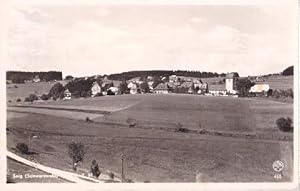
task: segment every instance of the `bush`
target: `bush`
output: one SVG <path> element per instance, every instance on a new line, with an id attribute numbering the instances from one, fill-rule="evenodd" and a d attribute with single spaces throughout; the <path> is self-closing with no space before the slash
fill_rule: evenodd
<path id="1" fill-rule="evenodd" d="M 177 126 L 175 129 L 175 132 L 179 132 L 186 133 L 190 131 L 189 129 L 185 128 L 182 127 L 184 126 L 180 123 L 177 123 L 176 127 Z"/>
<path id="2" fill-rule="evenodd" d="M 41 99 L 45 101 L 49 99 L 49 96 L 47 94 L 43 94 L 41 97 Z"/>
<path id="3" fill-rule="evenodd" d="M 13 102 L 11 101 L 13 100 L 8 100 L 9 103 Z"/>
<path id="4" fill-rule="evenodd" d="M 113 172 L 109 172 L 108 175 L 110 178 L 110 179 L 114 179 L 115 176 Z"/>
<path id="5" fill-rule="evenodd" d="M 190 130 L 186 128 L 180 127 L 181 128 L 177 128 L 176 127 L 175 132 L 179 132 L 186 133 L 190 131 Z"/>
<path id="6" fill-rule="evenodd" d="M 64 97 L 64 93 L 65 89 L 63 85 L 61 83 L 57 83 L 53 85 L 49 92 L 48 97 L 52 97 L 56 99 L 55 100 L 59 98 L 62 99 Z"/>
<path id="7" fill-rule="evenodd" d="M 272 93 L 272 97 L 278 98 L 283 97 L 289 97 L 293 98 L 294 96 L 293 89 L 289 88 L 291 89 L 283 90 L 279 90 L 275 89 Z"/>
<path id="8" fill-rule="evenodd" d="M 104 96 L 102 92 L 101 93 L 97 93 L 94 97 Z"/>
<path id="9" fill-rule="evenodd" d="M 19 98 L 15 101 L 19 102 L 23 101 Z"/>
<path id="10" fill-rule="evenodd" d="M 65 88 L 69 90 L 72 94 L 72 96 L 77 97 L 87 97 L 91 96 L 91 89 L 93 84 L 95 80 L 91 79 L 76 79 L 78 80 L 73 80 L 69 82 L 69 83 L 65 85 Z"/>
<path id="11" fill-rule="evenodd" d="M 130 127 L 135 127 L 137 125 L 137 121 L 135 119 L 129 118 L 126 120 L 126 122 L 129 126 Z"/>
<path id="12" fill-rule="evenodd" d="M 95 159 L 94 161 L 93 159 L 91 166 L 91 172 L 93 176 L 98 178 L 100 176 L 101 172 L 99 168 L 98 164 Z"/>
<path id="13" fill-rule="evenodd" d="M 33 94 L 30 94 L 28 98 L 27 96 L 24 101 L 27 102 L 32 102 L 36 100 L 38 100 L 38 99 L 37 95 Z"/>
<path id="14" fill-rule="evenodd" d="M 289 117 L 286 118 L 282 117 L 276 120 L 276 124 L 279 129 L 280 130 L 284 132 L 289 132 L 293 131 L 292 123 L 292 119 Z"/>
<path id="15" fill-rule="evenodd" d="M 18 88 L 18 86 L 16 85 L 13 87 Z"/>
<path id="16" fill-rule="evenodd" d="M 107 93 L 107 95 L 115 95 L 115 93 L 114 93 L 110 90 L 108 90 Z"/>
<path id="17" fill-rule="evenodd" d="M 82 162 L 85 154 L 86 153 L 84 145 L 82 143 L 78 143 L 72 142 L 72 143 L 68 145 L 68 153 L 73 162 L 73 164 L 75 163 Z"/>
<path id="18" fill-rule="evenodd" d="M 18 143 L 16 147 L 17 150 L 23 154 L 28 154 L 29 153 L 29 149 L 27 145 L 28 144 L 22 143 Z"/>
<path id="19" fill-rule="evenodd" d="M 88 117 L 86 117 L 86 122 L 94 122 Z"/>

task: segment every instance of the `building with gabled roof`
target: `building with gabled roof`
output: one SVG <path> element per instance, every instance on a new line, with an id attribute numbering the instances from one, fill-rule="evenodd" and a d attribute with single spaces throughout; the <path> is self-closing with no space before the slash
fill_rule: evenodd
<path id="1" fill-rule="evenodd" d="M 100 84 L 96 81 L 92 84 L 91 93 L 91 97 L 94 97 L 98 94 L 102 93 L 102 89 Z"/>
<path id="2" fill-rule="evenodd" d="M 157 85 L 153 90 L 154 93 L 159 94 L 166 94 L 170 92 L 170 89 L 168 85 L 166 84 L 168 83 L 161 83 Z"/>

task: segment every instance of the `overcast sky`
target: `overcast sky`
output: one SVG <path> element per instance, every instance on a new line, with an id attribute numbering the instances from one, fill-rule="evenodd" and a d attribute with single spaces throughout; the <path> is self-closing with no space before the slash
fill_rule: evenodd
<path id="1" fill-rule="evenodd" d="M 224 73 L 234 71 L 239 72 L 242 76 L 280 72 L 292 63 L 292 42 L 291 33 L 294 26 L 292 22 L 290 7 L 265 5 L 255 6 L 215 6 L 194 5 L 190 6 L 176 5 L 135 5 L 67 6 L 32 6 L 24 5 L 12 8 L 10 12 L 9 49 L 9 70 L 43 71 L 52 70 L 62 71 L 64 75 L 84 76 L 98 74 L 107 74 L 135 70 L 150 70 L 155 69 L 178 70 L 192 70 Z"/>

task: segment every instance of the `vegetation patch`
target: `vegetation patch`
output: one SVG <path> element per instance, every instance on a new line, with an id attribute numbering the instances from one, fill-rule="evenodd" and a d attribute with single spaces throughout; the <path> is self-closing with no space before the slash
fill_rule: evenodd
<path id="1" fill-rule="evenodd" d="M 16 147 L 16 148 L 20 153 L 25 154 L 29 154 L 29 149 L 27 144 L 23 143 L 18 143 Z"/>
<path id="2" fill-rule="evenodd" d="M 27 97 L 26 97 L 24 101 L 27 102 L 32 102 L 36 100 L 38 100 L 38 96 L 34 94 L 31 94 Z"/>
<path id="3" fill-rule="evenodd" d="M 276 124 L 279 129 L 280 130 L 284 132 L 292 132 L 293 130 L 292 121 L 293 120 L 289 117 L 286 118 L 282 117 L 276 120 Z"/>

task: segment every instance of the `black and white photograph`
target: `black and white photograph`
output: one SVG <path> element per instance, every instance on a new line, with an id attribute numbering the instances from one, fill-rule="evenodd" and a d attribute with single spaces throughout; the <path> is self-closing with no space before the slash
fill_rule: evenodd
<path id="1" fill-rule="evenodd" d="M 200 188 L 201 183 L 294 183 L 299 180 L 295 168 L 298 146 L 294 143 L 298 137 L 297 114 L 297 74 L 297 18 L 294 0 L 283 3 L 256 3 L 249 4 L 211 3 L 157 3 L 151 4 L 135 3 L 63 4 L 19 3 L 9 5 L 6 44 L 7 55 L 5 73 L 6 77 L 5 108 L 6 117 L 5 140 L 6 184 L 53 183 L 139 183 L 198 183 Z"/>

